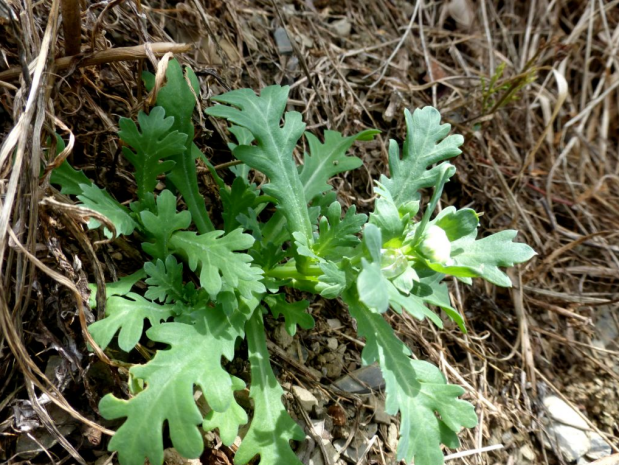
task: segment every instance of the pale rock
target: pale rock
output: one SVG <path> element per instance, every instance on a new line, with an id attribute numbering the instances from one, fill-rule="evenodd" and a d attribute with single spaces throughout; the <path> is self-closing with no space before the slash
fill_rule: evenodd
<path id="1" fill-rule="evenodd" d="M 340 455 L 333 445 L 329 441 L 323 440 L 323 443 L 325 451 L 329 457 L 328 463 L 336 464 L 339 461 Z M 311 456 L 309 461 L 309 465 L 324 465 L 325 463 L 322 451 L 319 445 L 316 446 Z"/>
<path id="2" fill-rule="evenodd" d="M 536 454 L 528 444 L 523 445 L 519 450 L 519 455 L 526 461 L 534 463 L 536 459 Z"/>
<path id="3" fill-rule="evenodd" d="M 164 450 L 164 460 L 166 464 L 171 465 L 202 465 L 202 462 L 198 459 L 186 459 L 180 455 L 180 453 L 173 448 L 169 448 Z"/>
<path id="4" fill-rule="evenodd" d="M 298 399 L 299 403 L 304 410 L 309 413 L 316 406 L 318 406 L 318 401 L 312 393 L 306 389 L 299 386 L 293 386 L 292 391 L 296 398 Z"/>
<path id="5" fill-rule="evenodd" d="M 469 29 L 472 25 L 475 19 L 475 8 L 470 0 L 451 0 L 447 6 L 448 13 L 456 22 L 459 28 L 465 29 Z"/>
<path id="6" fill-rule="evenodd" d="M 342 327 L 342 324 L 340 320 L 336 318 L 332 319 L 327 319 L 327 323 L 330 328 L 333 329 L 337 329 Z"/>
<path id="7" fill-rule="evenodd" d="M 586 432 L 576 428 L 562 424 L 554 423 L 547 428 L 547 432 L 550 436 L 551 442 L 554 442 L 567 462 L 575 462 L 582 457 L 589 451 L 591 443 Z"/>
<path id="8" fill-rule="evenodd" d="M 345 376 L 337 380 L 334 384 L 340 389 L 347 392 L 358 394 L 362 394 L 371 392 L 371 390 L 378 390 L 384 388 L 385 382 L 379 365 L 375 363 L 367 366 L 364 366 Z"/>
<path id="9" fill-rule="evenodd" d="M 612 454 L 612 449 L 610 445 L 598 434 L 594 432 L 590 432 L 589 436 L 591 443 L 590 448 L 586 454 L 587 458 L 592 460 L 596 460 L 601 459 L 608 456 Z"/>
<path id="10" fill-rule="evenodd" d="M 332 337 L 328 338 L 327 339 L 327 347 L 332 350 L 336 350 L 338 347 L 338 342 L 336 338 Z"/>
<path id="11" fill-rule="evenodd" d="M 397 450 L 398 440 L 398 430 L 396 425 L 391 423 L 388 427 L 387 434 L 387 444 L 388 446 L 391 451 L 395 451 Z"/>
<path id="12" fill-rule="evenodd" d="M 333 22 L 329 26 L 336 35 L 343 38 L 348 37 L 350 34 L 352 29 L 352 25 L 346 17 L 341 19 Z"/>
<path id="13" fill-rule="evenodd" d="M 543 403 L 547 410 L 551 418 L 557 422 L 583 430 L 589 430 L 589 427 L 583 418 L 568 405 L 568 404 L 558 397 L 554 396 L 549 396 L 543 399 Z"/>
<path id="14" fill-rule="evenodd" d="M 316 379 L 320 380 L 323 376 L 322 372 L 313 367 L 309 366 L 306 366 L 306 368 Z"/>
<path id="15" fill-rule="evenodd" d="M 276 326 L 273 332 L 273 338 L 276 343 L 280 347 L 284 349 L 288 348 L 293 342 L 293 337 L 289 335 L 285 328 L 285 324 L 280 324 Z"/>
<path id="16" fill-rule="evenodd" d="M 378 426 L 376 423 L 369 423 L 365 429 L 365 433 L 367 438 L 370 439 L 374 437 L 377 434 Z"/>
<path id="17" fill-rule="evenodd" d="M 283 55 L 291 55 L 293 52 L 293 48 L 287 33 L 285 29 L 281 27 L 278 27 L 273 34 L 279 53 Z"/>

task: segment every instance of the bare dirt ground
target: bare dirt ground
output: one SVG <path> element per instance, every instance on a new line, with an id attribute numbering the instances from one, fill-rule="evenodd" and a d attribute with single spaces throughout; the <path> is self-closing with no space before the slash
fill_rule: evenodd
<path id="1" fill-rule="evenodd" d="M 141 69 L 155 70 L 161 55 L 169 51 L 196 71 L 202 83 L 202 105 L 227 88 L 260 88 L 275 83 L 292 86 L 290 106 L 303 114 L 309 129 L 334 129 L 348 135 L 372 127 L 383 131 L 377 141 L 356 148 L 365 165 L 335 182 L 340 198 L 366 212 L 373 195 L 372 179 L 388 171 L 386 147 L 390 137 L 401 142 L 405 133 L 403 111 L 432 104 L 466 141 L 461 156 L 454 161 L 459 171 L 442 198 L 442 205 L 468 206 L 484 213 L 481 224 L 487 232 L 512 228 L 539 253 L 531 262 L 512 271 L 513 289 L 500 289 L 478 282 L 469 288 L 453 283 L 453 304 L 464 316 L 470 333 L 463 335 L 454 325 L 439 333 L 428 324 L 393 314 L 390 321 L 419 358 L 437 363 L 451 383 L 463 385 L 480 418 L 479 427 L 462 434 L 462 452 L 500 443 L 505 447 L 460 458 L 453 463 L 483 464 L 568 463 L 556 442 L 543 438 L 551 419 L 541 399 L 553 394 L 567 401 L 619 453 L 619 137 L 619 1 L 351 0 L 130 2 L 83 2 L 61 1 L 0 0 L 0 324 L 0 463 L 116 463 L 106 449 L 110 425 L 96 413 L 100 397 L 126 380 L 87 351 L 75 299 L 85 298 L 85 282 L 94 282 L 96 269 L 110 282 L 141 267 L 132 239 L 96 246 L 97 234 L 66 220 L 61 208 L 44 199 L 69 202 L 48 184 L 48 173 L 59 162 L 47 151 L 50 135 L 57 131 L 70 145 L 69 160 L 123 202 L 132 199 L 134 189 L 126 163 L 119 158 L 118 117 L 135 117 L 148 96 L 140 80 Z M 318 301 L 311 307 L 318 327 L 310 332 L 300 331 L 293 342 L 280 339 L 279 322 L 271 320 L 273 359 L 282 382 L 320 392 L 334 380 L 360 367 L 359 345 L 350 321 L 337 306 Z M 372 464 L 394 463 L 390 426 L 377 420 L 375 411 L 357 398 L 339 398 L 324 402 L 328 414 L 331 439 L 346 438 L 362 430 L 377 437 L 363 459 Z M 229 162 L 224 132 L 209 119 L 197 120 L 196 142 L 215 164 Z M 212 437 L 201 463 L 230 464 L 234 453 Z M 203 192 L 216 222 L 219 208 L 207 170 L 201 165 Z M 283 345 L 305 353 L 303 367 L 290 363 L 290 350 L 276 351 Z M 290 412 L 303 423 L 293 403 Z"/>

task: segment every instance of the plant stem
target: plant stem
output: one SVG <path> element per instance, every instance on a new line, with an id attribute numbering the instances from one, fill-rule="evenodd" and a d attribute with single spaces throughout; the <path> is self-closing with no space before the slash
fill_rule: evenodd
<path id="1" fill-rule="evenodd" d="M 80 0 L 61 0 L 62 17 L 64 34 L 65 50 L 65 55 L 70 56 L 79 54 L 81 50 L 81 20 L 80 16 L 81 12 L 80 4 Z"/>

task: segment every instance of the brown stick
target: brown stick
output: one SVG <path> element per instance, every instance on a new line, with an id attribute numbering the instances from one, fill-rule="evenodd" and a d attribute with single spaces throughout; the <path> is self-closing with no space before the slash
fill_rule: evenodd
<path id="1" fill-rule="evenodd" d="M 82 67 L 98 65 L 111 62 L 139 60 L 146 57 L 146 52 L 144 44 L 140 46 L 113 48 L 95 53 L 80 59 L 79 55 L 77 56 L 63 57 L 56 60 L 55 65 L 57 71 L 69 68 L 74 60 L 79 60 L 78 66 Z M 169 42 L 151 43 L 150 48 L 156 56 L 161 56 L 168 52 L 179 53 L 190 51 L 192 44 L 178 44 Z M 22 71 L 20 67 L 14 67 L 0 73 L 0 81 L 10 81 L 18 78 Z"/>
<path id="2" fill-rule="evenodd" d="M 64 35 L 65 49 L 65 55 L 70 56 L 79 54 L 81 50 L 81 20 L 80 16 L 81 12 L 79 0 L 61 0 L 61 6 Z"/>

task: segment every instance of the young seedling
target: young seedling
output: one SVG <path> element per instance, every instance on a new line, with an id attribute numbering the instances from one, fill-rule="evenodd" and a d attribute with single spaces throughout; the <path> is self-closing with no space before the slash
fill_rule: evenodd
<path id="1" fill-rule="evenodd" d="M 348 137 L 326 130 L 321 139 L 307 132 L 300 113 L 285 111 L 289 88 L 271 85 L 259 93 L 245 88 L 220 95 L 205 113 L 228 121 L 236 142 L 229 147 L 242 164 L 231 168 L 235 180 L 227 186 L 213 169 L 223 205 L 221 230 L 215 228 L 199 195 L 195 158 L 205 159 L 193 142 L 192 115 L 199 86 L 192 71 L 170 61 L 166 84 L 159 92 L 155 109 L 138 115 L 138 124 L 122 117 L 119 123 L 124 155 L 134 167 L 138 198 L 127 208 L 65 163 L 52 176 L 52 182 L 110 219 L 119 235 L 137 232 L 146 258 L 143 269 L 109 286 L 105 318 L 88 327 L 94 339 L 104 350 L 116 336 L 119 348 L 130 352 L 144 338 L 167 346 L 146 363 L 130 368 L 131 399 L 122 400 L 108 393 L 100 402 L 100 413 L 107 419 L 125 419 L 109 444 L 123 465 L 142 465 L 147 457 L 154 464 L 163 464 L 163 427 L 167 424 L 173 446 L 186 458 L 200 457 L 203 449 L 202 431 L 218 430 L 223 444 L 231 445 L 250 416 L 235 400 L 234 392 L 246 388 L 245 382 L 225 371 L 222 362 L 234 358 L 237 339 L 247 339 L 251 377 L 252 419 L 233 460 L 242 465 L 259 455 L 261 465 L 300 464 L 290 440 L 301 441 L 306 436 L 282 404 L 282 391 L 270 365 L 263 320 L 265 313 L 284 317 L 286 330 L 293 336 L 298 326 L 309 330 L 315 325 L 306 301 L 288 302 L 286 288 L 293 288 L 328 299 L 341 298 L 367 342 L 361 356 L 365 364 L 379 362 L 386 384 L 386 411 L 401 416 L 398 458 L 421 465 L 443 464 L 442 446 L 459 447 L 457 433 L 464 427 L 473 428 L 478 422 L 473 406 L 460 398 L 463 388 L 448 384 L 436 366 L 411 358 L 411 351 L 398 339 L 382 314 L 388 311 L 405 312 L 443 327 L 443 320 L 433 309 L 439 308 L 465 332 L 463 317 L 451 305 L 445 278 L 450 275 L 467 284 L 476 276 L 503 287 L 512 283 L 500 268 L 527 261 L 536 253 L 527 245 L 513 242 L 517 231 L 505 231 L 478 239 L 479 216 L 472 210 L 448 207 L 436 214 L 438 199 L 455 169 L 447 160 L 459 155 L 463 137 L 449 134 L 450 126 L 441 122 L 438 110 L 428 107 L 405 113 L 407 134 L 402 151 L 393 139 L 389 147 L 390 176 L 383 175 L 376 184 L 377 200 L 369 217 L 351 207 L 344 213 L 328 180 L 340 173 L 360 167 L 362 160 L 346 154 L 355 142 L 371 140 L 379 131 L 367 130 Z M 293 151 L 303 136 L 308 148 L 301 166 L 295 165 Z M 260 188 L 250 182 L 250 170 L 259 171 L 269 179 Z M 205 416 L 195 402 L 198 389 L 210 408 Z M 432 197 L 421 210 L 421 190 L 432 187 Z M 165 173 L 167 189 L 156 194 L 157 177 Z M 142 279 L 147 287 L 143 295 L 130 290 Z"/>

